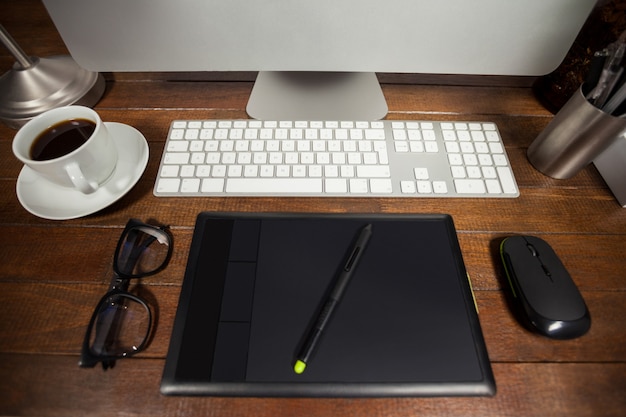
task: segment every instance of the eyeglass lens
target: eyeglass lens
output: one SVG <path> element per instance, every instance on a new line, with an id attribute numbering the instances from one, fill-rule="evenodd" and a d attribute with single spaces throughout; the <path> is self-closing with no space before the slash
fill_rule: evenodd
<path id="1" fill-rule="evenodd" d="M 169 248 L 169 239 L 166 233 L 161 230 L 148 227 L 138 226 L 130 229 L 121 242 L 118 254 L 115 263 L 118 273 L 129 276 L 139 276 L 149 274 L 154 272 L 161 268 L 167 259 Z"/>
<path id="2" fill-rule="evenodd" d="M 125 294 L 115 294 L 105 298 L 100 306 L 96 319 L 91 330 L 90 348 L 93 354 L 105 356 L 125 356 L 133 353 L 140 349 L 148 336 L 151 323 L 150 313 L 146 305 Z"/>

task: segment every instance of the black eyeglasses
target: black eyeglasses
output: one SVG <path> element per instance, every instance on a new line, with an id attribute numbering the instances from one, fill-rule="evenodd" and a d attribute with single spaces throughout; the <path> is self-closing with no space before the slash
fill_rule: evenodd
<path id="1" fill-rule="evenodd" d="M 118 242 L 114 257 L 113 268 L 115 275 L 111 283 L 109 290 L 99 302 L 92 316 L 84 339 L 79 367 L 93 367 L 100 361 L 104 369 L 113 367 L 117 359 L 129 357 L 144 349 L 150 337 L 153 318 L 151 310 L 145 300 L 128 292 L 130 280 L 155 274 L 165 267 L 171 255 L 171 238 L 165 227 L 157 227 L 132 219 L 127 224 Z"/>

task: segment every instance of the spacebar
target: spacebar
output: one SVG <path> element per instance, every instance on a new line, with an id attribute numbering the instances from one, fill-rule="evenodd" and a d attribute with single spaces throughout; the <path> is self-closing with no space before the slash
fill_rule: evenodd
<path id="1" fill-rule="evenodd" d="M 322 179 L 318 178 L 274 178 L 270 179 L 258 178 L 231 178 L 227 180 L 226 189 L 226 193 L 245 193 L 254 194 L 277 193 L 322 193 Z"/>

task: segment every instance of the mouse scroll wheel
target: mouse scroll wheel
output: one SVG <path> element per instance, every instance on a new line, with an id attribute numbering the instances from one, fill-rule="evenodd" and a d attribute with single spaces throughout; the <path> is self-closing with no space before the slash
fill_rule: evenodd
<path id="1" fill-rule="evenodd" d="M 532 244 L 528 243 L 526 245 L 528 249 L 534 257 L 538 257 L 539 255 L 536 249 Z"/>

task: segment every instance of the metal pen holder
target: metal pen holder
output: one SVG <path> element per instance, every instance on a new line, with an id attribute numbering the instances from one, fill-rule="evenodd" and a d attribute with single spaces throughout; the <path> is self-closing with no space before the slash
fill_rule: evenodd
<path id="1" fill-rule="evenodd" d="M 605 150 L 626 131 L 626 118 L 612 116 L 591 104 L 585 97 L 586 90 L 584 83 L 556 115 L 549 124 L 532 143 L 527 152 L 528 159 L 535 168 L 546 175 L 559 179 L 571 178 L 590 163 Z"/>

